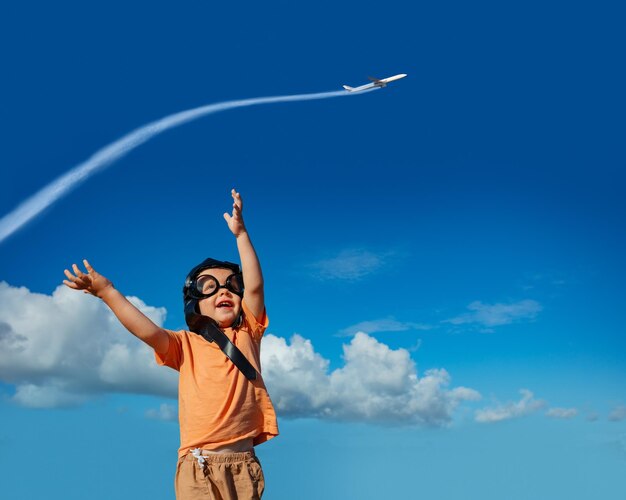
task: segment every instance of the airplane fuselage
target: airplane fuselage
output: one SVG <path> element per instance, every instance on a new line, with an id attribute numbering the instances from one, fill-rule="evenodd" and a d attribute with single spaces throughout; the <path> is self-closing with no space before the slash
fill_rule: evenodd
<path id="1" fill-rule="evenodd" d="M 344 89 L 350 92 L 358 92 L 378 87 L 385 87 L 389 83 L 398 80 L 407 76 L 407 74 L 399 74 L 387 78 L 381 79 L 371 77 L 367 77 L 373 82 L 371 83 L 354 88 L 343 84 Z"/>

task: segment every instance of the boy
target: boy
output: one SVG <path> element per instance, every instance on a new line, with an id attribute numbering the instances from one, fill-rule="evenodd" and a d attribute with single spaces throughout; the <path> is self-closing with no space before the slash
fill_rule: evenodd
<path id="1" fill-rule="evenodd" d="M 241 196 L 233 189 L 231 193 L 234 201 L 232 214 L 223 214 L 228 226 L 235 237 L 241 262 L 242 273 L 237 264 L 207 259 L 191 270 L 183 288 L 186 321 L 191 331 L 170 331 L 157 326 L 126 299 L 107 278 L 98 274 L 85 259 L 86 275 L 73 263 L 73 273 L 66 269 L 64 284 L 73 289 L 84 291 L 102 299 L 127 329 L 154 349 L 157 363 L 179 371 L 179 416 L 181 439 L 175 482 L 177 500 L 214 499 L 260 499 L 264 489 L 264 477 L 253 447 L 278 435 L 275 412 L 260 373 L 260 342 L 268 323 L 264 302 L 263 278 L 259 261 L 243 221 Z M 244 295 L 242 274 L 245 280 L 245 300 Z"/>

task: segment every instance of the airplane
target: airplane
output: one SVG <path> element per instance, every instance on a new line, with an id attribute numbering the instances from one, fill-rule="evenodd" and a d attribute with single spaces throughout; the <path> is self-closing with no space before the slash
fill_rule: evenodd
<path id="1" fill-rule="evenodd" d="M 343 85 L 343 88 L 349 92 L 357 92 L 366 90 L 377 87 L 385 87 L 389 83 L 393 81 L 398 80 L 407 76 L 407 74 L 400 74 L 383 79 L 379 79 L 372 77 L 368 77 L 373 83 L 368 84 L 364 85 L 354 88 L 347 85 Z"/>

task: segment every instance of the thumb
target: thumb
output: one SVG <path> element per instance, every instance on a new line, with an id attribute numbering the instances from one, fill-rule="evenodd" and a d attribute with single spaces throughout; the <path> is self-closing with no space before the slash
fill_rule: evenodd
<path id="1" fill-rule="evenodd" d="M 230 222 L 231 217 L 232 218 L 228 213 L 224 213 L 223 216 L 227 223 Z"/>

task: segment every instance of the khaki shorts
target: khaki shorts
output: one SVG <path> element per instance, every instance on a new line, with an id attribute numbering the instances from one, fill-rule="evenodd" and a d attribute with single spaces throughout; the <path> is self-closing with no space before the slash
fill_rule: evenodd
<path id="1" fill-rule="evenodd" d="M 215 500 L 259 500 L 264 492 L 265 483 L 261 465 L 253 451 L 240 453 L 224 453 L 204 455 L 198 458 L 189 453 L 178 460 L 175 482 L 176 500 L 184 500 L 208 499 Z"/>

